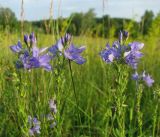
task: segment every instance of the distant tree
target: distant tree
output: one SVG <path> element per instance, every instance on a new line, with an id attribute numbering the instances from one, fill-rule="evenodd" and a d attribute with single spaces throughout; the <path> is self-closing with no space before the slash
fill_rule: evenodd
<path id="1" fill-rule="evenodd" d="M 147 11 L 149 10 L 145 11 L 145 12 L 141 19 L 141 31 L 143 35 L 149 34 L 148 33 L 148 31 L 152 24 L 153 18 L 154 20 L 154 15 L 152 11 Z"/>
<path id="2" fill-rule="evenodd" d="M 151 27 L 150 26 L 149 30 L 148 34 L 149 32 L 149 37 L 153 36 L 151 37 L 157 37 L 155 38 L 159 37 L 158 38 L 160 37 L 160 14 L 159 12 L 153 21 Z M 158 39 L 158 40 L 159 40 L 160 39 Z"/>
<path id="3" fill-rule="evenodd" d="M 0 7 L 0 25 L 2 29 L 10 28 L 8 29 L 12 30 L 16 28 L 15 27 L 17 26 L 17 19 L 15 15 L 15 14 L 11 9 L 7 8 Z"/>
<path id="4" fill-rule="evenodd" d="M 79 35 L 81 31 L 83 17 L 83 13 L 75 13 L 71 14 L 70 18 L 72 18 L 71 24 L 69 28 L 69 31 L 74 31 L 72 33 L 75 35 Z"/>
<path id="5" fill-rule="evenodd" d="M 110 20 L 111 22 L 110 17 L 109 15 L 104 15 L 101 19 L 101 24 L 103 25 L 102 32 L 102 36 L 105 37 L 109 37 L 109 32 L 111 28 Z"/>
<path id="6" fill-rule="evenodd" d="M 94 9 L 90 9 L 88 12 L 84 13 L 73 13 L 70 17 L 71 19 L 72 17 L 72 19 L 71 23 L 69 27 L 69 31 L 73 31 L 71 32 L 76 35 L 80 35 L 82 33 L 86 33 L 84 32 L 91 31 L 93 29 L 96 24 L 96 19 L 95 21 L 96 16 L 94 12 Z"/>
<path id="7" fill-rule="evenodd" d="M 94 12 L 94 9 L 91 9 L 83 15 L 82 21 L 81 32 L 83 33 L 88 32 L 86 31 L 93 33 L 91 32 L 96 25 L 96 19 L 95 21 L 96 15 Z"/>

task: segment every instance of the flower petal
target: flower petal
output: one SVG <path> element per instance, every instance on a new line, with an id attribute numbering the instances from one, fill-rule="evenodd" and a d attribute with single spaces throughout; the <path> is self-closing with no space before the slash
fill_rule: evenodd
<path id="1" fill-rule="evenodd" d="M 13 52 L 18 53 L 22 50 L 22 46 L 20 41 L 18 41 L 17 45 L 10 46 L 10 48 Z"/>

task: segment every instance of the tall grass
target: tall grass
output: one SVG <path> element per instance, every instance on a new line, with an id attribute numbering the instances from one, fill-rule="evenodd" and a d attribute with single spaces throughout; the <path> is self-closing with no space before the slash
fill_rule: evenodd
<path id="1" fill-rule="evenodd" d="M 74 79 L 78 104 L 78 108 L 76 104 L 68 65 L 64 64 L 63 68 L 57 69 L 53 63 L 55 73 L 51 72 L 49 73 L 39 69 L 33 70 L 29 72 L 21 70 L 17 71 L 14 66 L 13 61 L 15 58 L 9 50 L 8 46 L 14 43 L 20 36 L 15 34 L 8 37 L 1 33 L 3 39 L 1 39 L 1 71 L 0 75 L 1 89 L 0 95 L 1 101 L 0 105 L 1 113 L 0 135 L 4 137 L 13 136 L 27 136 L 28 130 L 27 123 L 28 115 L 37 116 L 41 121 L 41 132 L 40 136 L 100 136 L 104 137 L 115 136 L 153 136 L 158 137 L 160 133 L 159 100 L 159 80 L 158 73 L 159 71 L 158 66 L 160 65 L 159 60 L 159 56 L 155 51 L 156 59 L 154 54 L 149 54 L 154 45 L 146 46 L 148 45 L 147 41 L 142 40 L 145 44 L 144 52 L 147 56 L 142 60 L 140 69 L 146 68 L 152 74 L 153 74 L 156 82 L 153 88 L 149 88 L 145 87 L 138 90 L 135 87 L 135 83 L 130 79 L 131 73 L 128 73 L 127 68 L 121 68 L 117 72 L 113 66 L 105 64 L 100 58 L 98 54 L 100 50 L 104 47 L 106 40 L 101 38 L 81 37 L 74 37 L 74 43 L 81 45 L 83 44 L 87 46 L 86 52 L 84 54 L 87 60 L 86 64 L 79 66 L 73 63 L 72 64 L 72 71 Z M 48 101 L 53 98 L 55 98 L 57 102 L 58 113 L 56 115 L 56 121 L 57 125 L 52 129 L 49 128 L 49 124 L 44 118 L 45 115 L 49 113 L 49 108 Z M 46 45 L 50 46 L 53 42 L 48 40 L 53 36 L 49 35 L 38 34 L 38 46 Z M 80 114 L 80 122 L 79 120 L 78 111 Z"/>
<path id="2" fill-rule="evenodd" d="M 155 80 L 155 84 L 151 89 L 143 85 L 136 87 L 136 83 L 131 80 L 132 70 L 125 66 L 112 66 L 114 65 L 104 63 L 100 58 L 99 53 L 108 41 L 111 42 L 115 39 L 112 37 L 108 40 L 97 37 L 94 38 L 85 36 L 73 37 L 73 42 L 78 45 L 86 45 L 86 50 L 83 55 L 88 60 L 84 65 L 80 66 L 74 63 L 70 64 L 70 66 L 60 58 L 52 62 L 53 68 L 53 72 L 46 72 L 41 69 L 36 69 L 29 71 L 15 69 L 14 62 L 16 57 L 10 52 L 9 45 L 16 44 L 17 40 L 21 38 L 20 34 L 9 35 L 4 32 L 0 32 L 0 53 L 0 109 L 0 136 L 5 137 L 14 137 L 29 136 L 28 116 L 37 117 L 41 122 L 41 134 L 35 136 L 48 137 L 88 137 L 86 136 L 95 137 L 133 137 L 137 136 L 144 137 L 160 137 L 160 85 L 160 79 L 159 75 L 160 73 L 159 48 L 160 34 L 159 29 L 155 29 L 159 24 L 159 18 L 154 23 L 149 35 L 144 38 L 140 37 L 137 39 L 145 43 L 144 53 L 145 55 L 144 59 L 141 61 L 139 70 L 146 68 L 149 73 L 152 74 Z M 57 22 L 52 24 L 52 14 L 50 14 L 51 19 L 49 24 L 54 31 L 52 35 L 45 35 L 37 32 L 38 44 L 39 47 L 43 47 L 43 45 L 51 46 L 59 36 L 58 35 L 66 32 L 58 32 L 56 25 Z M 56 124 L 54 128 L 50 128 L 51 121 L 47 121 L 46 116 L 50 113 L 49 106 L 49 99 L 55 99 L 56 101 L 58 112 L 54 117 Z M 113 27 L 111 30 L 111 36 L 115 32 Z M 129 24 L 128 28 L 133 27 L 132 24 Z M 133 41 L 131 37 L 128 42 Z M 54 10 L 50 7 L 50 11 Z M 70 72 L 72 68 L 72 74 Z"/>

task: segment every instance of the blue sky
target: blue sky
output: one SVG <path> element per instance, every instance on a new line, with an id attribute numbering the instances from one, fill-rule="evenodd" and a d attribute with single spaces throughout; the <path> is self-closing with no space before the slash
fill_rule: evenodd
<path id="1" fill-rule="evenodd" d="M 53 5 L 54 9 L 53 12 L 54 18 L 61 16 L 65 17 L 69 16 L 72 12 L 85 12 L 89 10 L 90 8 L 94 8 L 97 16 L 101 16 L 104 14 L 108 14 L 112 17 L 121 17 L 130 18 L 134 19 L 139 20 L 142 15 L 144 14 L 145 10 L 152 10 L 156 15 L 160 10 L 160 0 L 104 0 L 105 2 L 105 7 L 103 12 L 103 0 L 54 0 Z M 24 9 L 25 13 L 24 14 L 24 18 L 28 20 L 34 20 L 45 19 L 49 17 L 50 0 L 24 0 Z M 21 0 L 0 0 L 0 6 L 7 7 L 11 8 L 16 14 L 17 18 L 20 19 L 21 4 Z"/>

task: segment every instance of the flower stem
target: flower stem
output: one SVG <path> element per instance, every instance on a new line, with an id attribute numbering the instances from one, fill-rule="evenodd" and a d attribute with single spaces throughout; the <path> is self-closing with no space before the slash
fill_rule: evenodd
<path id="1" fill-rule="evenodd" d="M 77 113 L 80 124 L 81 126 L 82 124 L 80 113 L 78 110 L 79 110 L 78 98 L 77 98 L 75 86 L 73 78 L 72 68 L 71 65 L 71 61 L 69 59 L 69 67 L 72 81 L 72 84 L 74 92 L 75 99 L 76 101 Z"/>
<path id="2" fill-rule="evenodd" d="M 75 86 L 73 78 L 72 68 L 71 65 L 71 61 L 69 59 L 69 66 L 71 77 L 73 89 L 76 102 L 77 108 L 78 106 L 78 102 L 76 94 Z"/>

